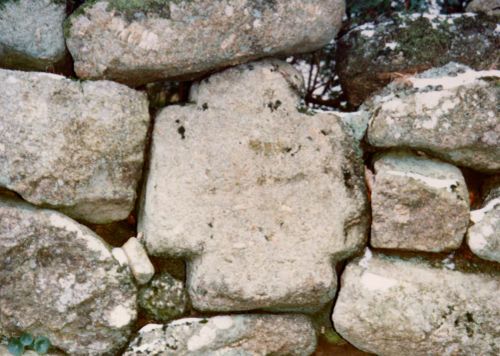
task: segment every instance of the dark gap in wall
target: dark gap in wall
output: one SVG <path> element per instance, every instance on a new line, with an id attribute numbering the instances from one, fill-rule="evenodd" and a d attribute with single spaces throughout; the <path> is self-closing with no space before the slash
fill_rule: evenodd
<path id="1" fill-rule="evenodd" d="M 132 219 L 132 216 L 129 216 L 129 218 L 125 220 L 114 222 L 107 224 L 94 224 L 82 221 L 78 221 L 79 223 L 84 225 L 88 227 L 92 230 L 98 235 L 106 242 L 113 247 L 120 247 L 130 238 L 136 236 L 136 227 L 135 220 Z"/>
<path id="2" fill-rule="evenodd" d="M 374 254 L 379 253 L 386 256 L 398 258 L 404 260 L 409 260 L 414 259 L 426 262 L 434 267 L 441 268 L 445 267 L 445 264 L 453 263 L 453 269 L 465 273 L 483 273 L 495 275 L 500 275 L 500 271 L 498 268 L 498 263 L 481 259 L 472 253 L 464 239 L 461 246 L 458 249 L 444 252 L 409 251 L 394 249 L 370 248 Z"/>
<path id="3" fill-rule="evenodd" d="M 3 187 L 0 187 L 0 200 L 1 198 L 5 198 L 18 199 L 24 201 L 21 195 L 13 191 Z"/>
<path id="4" fill-rule="evenodd" d="M 83 4 L 84 4 L 86 0 L 67 0 L 66 3 L 66 14 L 68 15 L 72 14 L 75 10 Z"/>
<path id="5" fill-rule="evenodd" d="M 174 278 L 181 281 L 186 282 L 186 263 L 184 259 L 175 257 L 167 257 L 149 256 L 150 259 L 155 268 L 155 274 L 158 274 L 164 272 L 168 273 Z"/>
<path id="6" fill-rule="evenodd" d="M 480 208 L 487 193 L 485 183 L 489 176 L 485 174 L 463 167 L 459 167 L 463 174 L 468 188 L 471 206 L 471 210 L 475 210 Z"/>
<path id="7" fill-rule="evenodd" d="M 154 82 L 135 89 L 143 92 L 147 95 L 149 107 L 150 123 L 146 137 L 144 149 L 144 163 L 136 191 L 137 197 L 134 208 L 129 217 L 129 219 L 137 223 L 142 197 L 145 193 L 145 185 L 150 166 L 152 138 L 156 117 L 161 110 L 167 106 L 181 104 L 187 102 L 192 82 Z"/>

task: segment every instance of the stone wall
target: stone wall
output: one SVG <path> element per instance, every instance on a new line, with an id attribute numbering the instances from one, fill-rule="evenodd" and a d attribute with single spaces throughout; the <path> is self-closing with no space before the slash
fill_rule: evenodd
<path id="1" fill-rule="evenodd" d="M 497 69 L 499 34 L 498 1 L 472 1 L 469 13 L 444 14 L 435 1 L 422 13 L 396 12 L 362 24 L 346 17 L 344 0 L 92 0 L 84 2 L 53 0 L 0 0 L 0 355 L 368 355 L 500 355 L 500 73 Z M 309 68 L 304 59 L 311 51 L 317 61 Z"/>

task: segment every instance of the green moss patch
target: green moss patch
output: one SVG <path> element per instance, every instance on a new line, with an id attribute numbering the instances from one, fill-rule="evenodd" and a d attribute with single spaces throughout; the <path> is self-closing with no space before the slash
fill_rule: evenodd
<path id="1" fill-rule="evenodd" d="M 452 37 L 448 30 L 446 21 L 434 28 L 428 19 L 421 17 L 414 21 L 407 22 L 407 27 L 403 28 L 397 37 L 398 47 L 404 54 L 406 58 L 411 58 L 421 63 L 428 62 L 432 64 L 441 53 L 446 53 L 449 49 Z"/>

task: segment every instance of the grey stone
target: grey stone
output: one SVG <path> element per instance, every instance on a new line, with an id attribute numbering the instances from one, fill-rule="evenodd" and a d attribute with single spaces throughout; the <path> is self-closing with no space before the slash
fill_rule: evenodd
<path id="1" fill-rule="evenodd" d="M 435 355 L 498 355 L 500 351 L 500 310 L 498 306 L 498 296 L 500 292 L 500 277 L 498 270 L 478 272 L 454 270 L 436 264 L 416 259 L 403 260 L 399 258 L 380 255 L 372 256 L 369 250 L 362 259 L 358 259 L 348 264 L 342 276 L 340 293 L 333 312 L 333 320 L 335 328 L 345 339 L 361 350 L 379 355 L 410 355 L 414 356 Z"/>
<path id="2" fill-rule="evenodd" d="M 452 62 L 459 62 L 478 70 L 485 70 L 495 65 L 498 59 L 498 48 L 500 44 L 500 37 L 497 30 L 497 19 L 473 14 L 457 14 L 445 15 L 415 14 L 407 15 L 396 12 L 391 18 L 381 17 L 374 22 L 365 23 L 350 30 L 338 40 L 336 54 L 336 69 L 343 91 L 351 105 L 358 106 L 374 93 L 381 89 L 393 80 L 403 80 L 407 76 Z"/>
<path id="3" fill-rule="evenodd" d="M 367 200 L 363 177 L 363 167 L 357 142 L 335 114 L 301 114 L 296 110 L 300 100 L 296 90 L 303 84 L 298 71 L 284 62 L 274 60 L 252 63 L 227 70 L 212 76 L 193 87 L 191 95 L 192 105 L 167 107 L 156 117 L 148 179 L 139 218 L 139 231 L 143 232 L 147 250 L 154 255 L 185 256 L 188 260 L 187 286 L 194 307 L 201 310 L 247 310 L 261 308 L 292 310 L 316 309 L 333 298 L 337 286 L 333 263 L 354 253 L 365 244 L 368 225 Z"/>
<path id="4" fill-rule="evenodd" d="M 311 51 L 325 45 L 333 39 L 340 27 L 345 8 L 344 0 L 275 0 L 271 1 L 257 0 L 234 0 L 216 1 L 194 0 L 159 0 L 152 2 L 130 2 L 122 0 L 101 0 L 88 2 L 66 21 L 66 37 L 68 48 L 75 61 L 75 71 L 80 78 L 106 78 L 135 86 L 167 78 L 192 77 L 201 73 L 260 58 L 282 54 Z"/>
<path id="5" fill-rule="evenodd" d="M 489 15 L 496 15 L 496 16 L 500 15 L 500 0 L 472 0 L 468 5 L 466 10 L 468 11 L 475 12 L 480 12 L 485 13 Z"/>
<path id="6" fill-rule="evenodd" d="M 166 322 L 179 317 L 185 313 L 187 306 L 187 291 L 183 282 L 175 279 L 169 274 L 164 272 L 154 277 L 148 285 L 141 288 L 139 292 L 138 299 L 140 307 L 144 309 L 148 315 L 156 321 Z"/>
<path id="7" fill-rule="evenodd" d="M 201 355 L 213 356 L 217 355 L 232 356 L 271 355 L 311 355 L 316 347 L 316 335 L 311 322 L 305 315 L 265 315 L 254 314 L 246 315 L 217 316 L 210 318 L 191 318 L 177 320 L 164 325 L 154 324 L 147 325 L 140 330 L 138 335 L 131 343 L 123 356 L 137 355 L 142 353 L 160 355 Z"/>
<path id="8" fill-rule="evenodd" d="M 458 248 L 462 242 L 468 225 L 469 215 L 469 195 L 465 180 L 460 170 L 450 164 L 402 152 L 395 152 L 382 155 L 375 163 L 375 180 L 372 190 L 372 212 L 371 243 L 372 247 L 435 252 L 439 252 Z"/>
<path id="9" fill-rule="evenodd" d="M 45 70 L 63 59 L 67 55 L 63 33 L 63 24 L 66 14 L 66 1 L 52 0 L 2 0 L 0 4 L 0 67 L 30 70 Z"/>
<path id="10" fill-rule="evenodd" d="M 470 248 L 476 255 L 484 259 L 493 261 L 500 262 L 500 184 L 492 189 L 486 198 L 481 209 L 471 211 L 470 218 L 472 223 L 467 232 L 467 241 Z"/>
<path id="11" fill-rule="evenodd" d="M 134 206 L 137 185 L 141 175 L 145 143 L 149 122 L 148 104 L 145 95 L 119 84 L 107 81 L 87 82 L 78 82 L 56 75 L 45 73 L 33 73 L 5 70 L 0 70 L 0 185 L 18 193 L 26 200 L 36 205 L 55 208 L 75 218 L 95 223 L 104 223 L 125 219 Z"/>
<path id="12" fill-rule="evenodd" d="M 364 137 L 368 128 L 368 124 L 371 116 L 369 112 L 362 110 L 354 112 L 335 112 L 335 114 L 339 116 L 346 126 L 350 130 L 352 135 L 356 140 L 361 141 Z"/>
<path id="13" fill-rule="evenodd" d="M 377 147 L 408 147 L 424 151 L 460 166 L 468 167 L 479 171 L 490 172 L 500 171 L 500 116 L 498 110 L 498 100 L 500 93 L 500 88 L 497 84 L 500 76 L 500 70 L 475 71 L 465 66 L 451 63 L 443 67 L 430 70 L 413 77 L 409 77 L 402 81 L 395 81 L 368 101 L 366 106 L 372 113 L 367 136 L 370 144 Z"/>
<path id="14" fill-rule="evenodd" d="M 90 230 L 58 212 L 36 208 L 19 201 L 1 199 L 0 204 L 0 335 L 16 336 L 22 332 L 48 337 L 53 345 L 72 355 L 102 355 L 116 351 L 125 345 L 136 317 L 136 289 L 129 271 L 121 267 L 111 254 L 109 246 Z"/>

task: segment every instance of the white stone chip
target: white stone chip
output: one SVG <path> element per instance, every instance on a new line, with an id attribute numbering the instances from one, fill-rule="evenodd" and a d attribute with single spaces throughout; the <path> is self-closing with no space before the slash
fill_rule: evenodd
<path id="1" fill-rule="evenodd" d="M 128 266 L 129 262 L 127 256 L 122 248 L 118 247 L 119 248 L 113 248 L 111 251 L 112 256 L 119 262 L 120 266 Z"/>
<path id="2" fill-rule="evenodd" d="M 128 263 L 134 276 L 139 284 L 146 284 L 153 276 L 155 272 L 154 266 L 151 262 L 143 245 L 135 237 L 131 237 L 122 247 L 122 248 L 128 260 Z"/>

